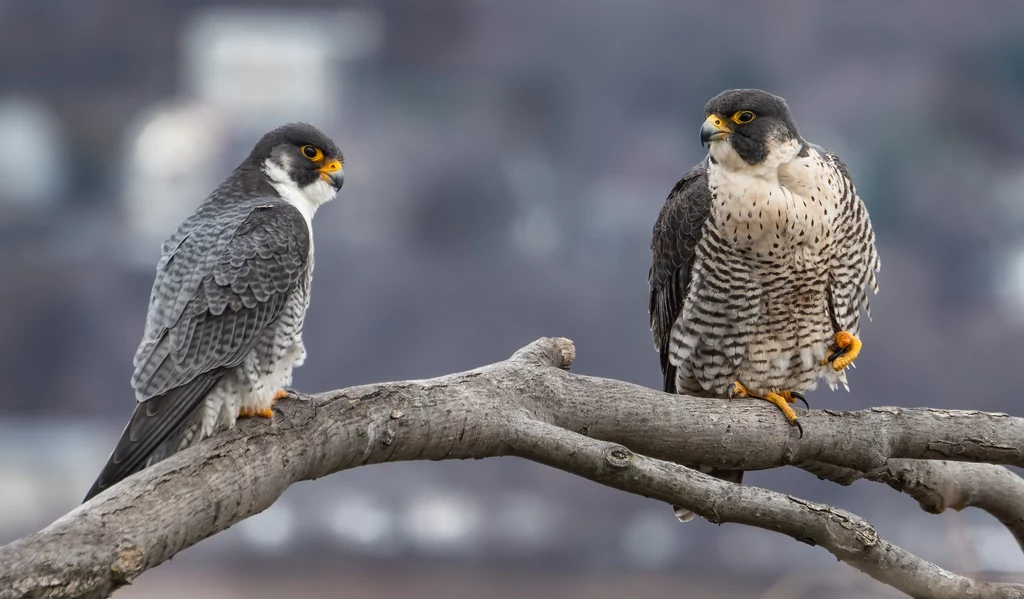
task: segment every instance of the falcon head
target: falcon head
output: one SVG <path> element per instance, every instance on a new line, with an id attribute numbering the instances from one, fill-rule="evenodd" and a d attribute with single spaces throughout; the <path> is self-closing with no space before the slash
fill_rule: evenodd
<path id="1" fill-rule="evenodd" d="M 724 91 L 710 100 L 705 107 L 706 118 L 700 130 L 702 144 L 709 147 L 712 158 L 729 168 L 740 169 L 750 166 L 777 166 L 794 158 L 799 152 L 803 144 L 789 109 L 784 99 L 764 91 L 755 89 L 737 89 Z"/>
<path id="2" fill-rule="evenodd" d="M 292 123 L 277 128 L 265 134 L 256 145 L 246 162 L 259 166 L 269 178 L 271 184 L 284 199 L 302 208 L 308 207 L 313 210 L 319 205 L 332 199 L 342 186 L 344 179 L 343 165 L 344 159 L 342 152 L 330 138 L 314 126 L 304 123 Z"/>

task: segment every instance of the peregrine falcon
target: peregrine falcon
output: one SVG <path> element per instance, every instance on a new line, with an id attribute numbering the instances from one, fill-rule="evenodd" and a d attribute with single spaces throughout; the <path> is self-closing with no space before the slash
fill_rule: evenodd
<path id="1" fill-rule="evenodd" d="M 750 397 L 764 399 L 779 407 L 789 422 L 804 432 L 791 405 L 823 377 L 834 390 L 840 382 L 849 390 L 845 370 L 858 357 L 861 308 L 871 317 L 867 289 L 877 292 L 876 274 L 881 265 L 869 216 L 845 166 L 835 154 L 803 139 L 784 99 L 760 90 L 742 89 L 725 91 L 707 102 L 700 136 L 709 153 L 702 162 L 687 172 L 670 193 L 654 226 L 649 284 L 650 329 L 660 356 L 665 392 L 704 397 Z M 711 470 L 712 475 L 739 483 L 742 471 Z M 694 514 L 675 508 L 680 521 L 690 520 Z"/>
<path id="2" fill-rule="evenodd" d="M 111 456 L 86 496 L 85 501 L 128 476 L 233 425 L 239 416 L 273 417 L 273 402 L 287 396 L 293 369 L 303 363 L 306 353 L 300 336 L 309 300 L 313 266 L 312 217 L 320 205 L 334 198 L 343 183 L 343 155 L 332 140 L 310 124 L 287 124 L 262 136 L 249 155 L 164 243 L 152 290 L 143 339 L 135 355 L 131 383 L 137 399 L 136 407 Z"/>

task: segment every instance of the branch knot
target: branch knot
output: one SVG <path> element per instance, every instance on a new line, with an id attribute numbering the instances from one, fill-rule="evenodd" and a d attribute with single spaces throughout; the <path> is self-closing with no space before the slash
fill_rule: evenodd
<path id="1" fill-rule="evenodd" d="M 606 450 L 605 455 L 605 460 L 609 466 L 617 470 L 623 470 L 629 468 L 634 456 L 632 452 L 623 446 L 615 445 Z"/>
<path id="2" fill-rule="evenodd" d="M 557 337 L 553 338 L 544 337 L 537 340 L 515 352 L 508 361 L 522 362 L 541 367 L 551 367 L 568 370 L 574 361 L 576 352 L 573 342 L 566 338 Z"/>
<path id="3" fill-rule="evenodd" d="M 140 574 L 145 569 L 143 565 L 145 555 L 143 549 L 134 544 L 123 542 L 117 547 L 116 558 L 111 567 L 112 574 L 115 579 L 122 582 L 129 582 Z"/>

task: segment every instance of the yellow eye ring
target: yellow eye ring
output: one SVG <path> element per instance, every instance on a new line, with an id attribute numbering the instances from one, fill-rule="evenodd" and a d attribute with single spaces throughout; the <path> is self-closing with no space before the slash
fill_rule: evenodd
<path id="1" fill-rule="evenodd" d="M 730 118 L 731 121 L 737 124 L 745 124 L 749 123 L 755 119 L 756 115 L 752 112 L 748 110 L 744 110 L 735 112 Z"/>
<path id="2" fill-rule="evenodd" d="M 301 151 L 305 157 L 315 162 L 320 162 L 323 158 L 323 152 L 318 148 L 314 146 L 310 145 L 306 145 L 301 147 Z"/>

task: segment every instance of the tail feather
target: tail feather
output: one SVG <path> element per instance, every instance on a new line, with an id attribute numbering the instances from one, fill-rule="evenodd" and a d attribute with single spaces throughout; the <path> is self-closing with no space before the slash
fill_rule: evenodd
<path id="1" fill-rule="evenodd" d="M 222 369 L 197 376 L 191 381 L 164 394 L 138 403 L 115 448 L 93 485 L 85 496 L 83 503 L 108 488 L 149 465 L 151 456 L 169 440 L 173 441 L 174 435 L 223 375 Z"/>
<path id="2" fill-rule="evenodd" d="M 666 346 L 660 350 L 660 355 L 661 367 L 663 375 L 663 391 L 667 393 L 676 393 L 676 367 L 671 364 L 669 356 L 669 348 Z"/>

